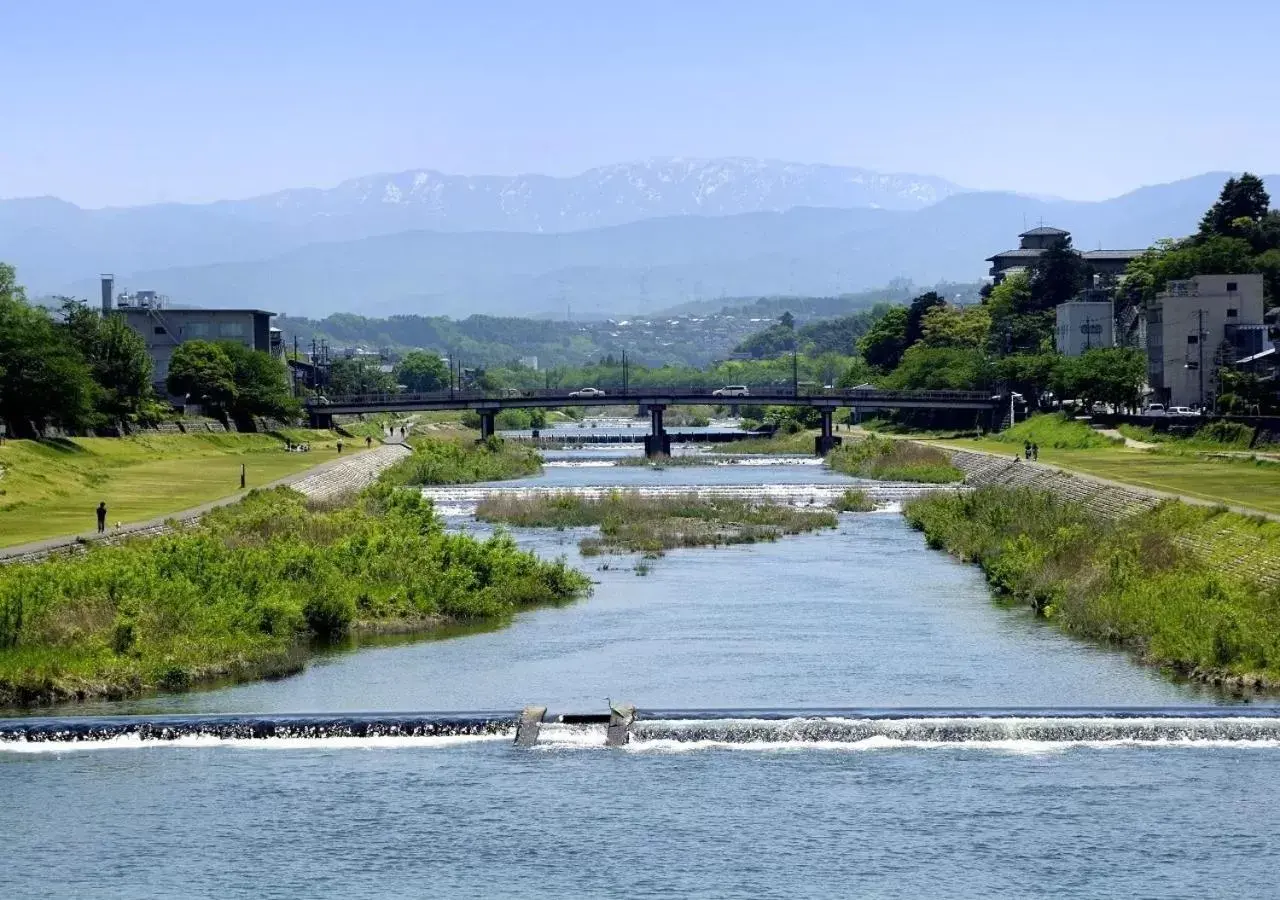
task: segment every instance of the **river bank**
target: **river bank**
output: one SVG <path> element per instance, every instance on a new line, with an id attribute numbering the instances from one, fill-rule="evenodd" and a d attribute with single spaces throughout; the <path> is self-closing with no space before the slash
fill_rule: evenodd
<path id="1" fill-rule="evenodd" d="M 415 493 L 378 484 L 357 495 L 311 503 L 288 488 L 253 493 L 242 502 L 210 512 L 198 524 L 150 539 L 93 548 L 81 556 L 0 568 L 0 706 L 30 706 L 62 701 L 130 696 L 160 690 L 182 690 L 215 680 L 247 680 L 297 672 L 310 654 L 313 639 L 332 640 L 357 627 L 379 630 L 422 627 L 460 621 L 505 621 L 521 608 L 569 601 L 586 593 L 590 582 L 561 561 L 547 562 L 519 549 L 504 535 L 482 540 L 445 531 L 430 503 Z"/>
<path id="2" fill-rule="evenodd" d="M 1131 650 L 1145 662 L 1237 694 L 1280 689 L 1280 610 L 1276 606 L 1275 574 L 1280 570 L 1280 525 L 1215 508 L 1190 506 L 1174 501 L 1154 502 L 1106 511 L 1042 488 L 989 485 L 968 493 L 926 496 L 908 502 L 903 509 L 908 523 L 923 532 L 929 544 L 979 566 L 996 592 L 1014 602 L 1029 605 L 1037 614 L 1069 632 Z"/>

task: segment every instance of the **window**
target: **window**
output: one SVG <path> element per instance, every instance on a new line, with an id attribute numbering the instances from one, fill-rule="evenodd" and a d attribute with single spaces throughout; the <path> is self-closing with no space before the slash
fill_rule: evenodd
<path id="1" fill-rule="evenodd" d="M 224 322 L 219 325 L 219 336 L 225 338 L 240 338 L 244 336 L 244 325 L 240 322 Z"/>
<path id="2" fill-rule="evenodd" d="M 1238 318 L 1238 309 L 1228 309 L 1226 313 L 1227 318 Z"/>
<path id="3" fill-rule="evenodd" d="M 1238 291 L 1238 282 L 1227 282 L 1226 289 L 1228 293 L 1233 293 Z"/>
<path id="4" fill-rule="evenodd" d="M 210 327 L 208 323 L 198 322 L 192 322 L 184 326 L 184 332 L 187 337 L 191 338 L 200 339 L 208 337 L 210 331 Z"/>
<path id="5" fill-rule="evenodd" d="M 160 325 L 154 326 L 154 335 L 164 335 L 167 333 L 165 327 Z"/>
<path id="6" fill-rule="evenodd" d="M 1198 344 L 1198 336 L 1194 335 L 1189 335 L 1186 342 L 1190 345 Z"/>

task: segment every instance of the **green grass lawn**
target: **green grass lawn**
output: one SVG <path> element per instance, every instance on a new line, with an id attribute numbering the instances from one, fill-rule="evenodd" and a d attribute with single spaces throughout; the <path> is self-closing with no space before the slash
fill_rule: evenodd
<path id="1" fill-rule="evenodd" d="M 198 435 L 149 435 L 124 438 L 79 438 L 44 442 L 8 440 L 0 448 L 0 547 L 92 530 L 96 523 L 94 511 L 100 500 L 107 503 L 109 525 L 141 521 L 192 507 L 239 492 L 240 464 L 246 464 L 247 485 L 254 488 L 336 457 L 334 434 L 299 429 L 289 433 L 293 439 L 310 441 L 310 453 L 288 453 L 280 439 L 270 435 L 220 434 Z"/>
<path id="2" fill-rule="evenodd" d="M 1248 459 L 1211 459 L 1189 454 L 1172 454 L 1113 446 L 1078 449 L 1056 449 L 1041 445 L 1039 461 L 1095 476 L 1138 486 L 1271 513 L 1280 513 L 1280 464 L 1253 461 Z M 1016 454 L 1020 456 L 1023 447 L 994 440 L 955 439 L 934 442 L 962 449 L 981 450 L 1012 458 Z"/>

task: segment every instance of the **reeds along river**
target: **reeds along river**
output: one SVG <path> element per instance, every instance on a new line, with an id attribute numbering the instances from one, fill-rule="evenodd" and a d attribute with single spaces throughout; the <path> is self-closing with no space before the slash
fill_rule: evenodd
<path id="1" fill-rule="evenodd" d="M 7 896 L 254 897 L 514 896 L 867 897 L 1269 897 L 1278 859 L 1270 837 L 1280 825 L 1280 723 L 1247 707 L 1214 707 L 1214 697 L 994 605 L 979 572 L 932 551 L 892 512 L 842 515 L 839 529 L 750 546 L 671 552 L 638 577 L 629 558 L 578 559 L 575 532 L 516 531 L 521 544 L 580 563 L 599 582 L 590 600 L 522 615 L 510 627 L 448 640 L 391 643 L 333 655 L 294 679 L 92 708 L 100 713 L 277 715 L 516 709 L 535 702 L 563 711 L 603 712 L 606 697 L 654 710 L 845 708 L 841 715 L 643 719 L 625 752 L 605 752 L 600 727 L 548 726 L 533 752 L 513 748 L 506 723 L 474 733 L 353 733 L 348 729 L 250 735 L 196 729 L 161 741 L 125 733 L 94 741 L 7 741 L 0 752 L 0 881 Z M 696 486 L 740 490 L 784 483 L 833 493 L 853 483 L 810 465 L 668 469 L 560 467 L 522 485 L 533 489 Z M 1165 715 L 1049 717 L 1033 711 L 1067 707 L 1161 707 Z M 480 531 L 457 496 L 450 520 Z M 866 711 L 891 707 L 917 711 L 879 718 Z M 993 719 L 984 707 L 1032 709 Z M 608 455 L 584 450 L 561 458 L 600 460 Z"/>

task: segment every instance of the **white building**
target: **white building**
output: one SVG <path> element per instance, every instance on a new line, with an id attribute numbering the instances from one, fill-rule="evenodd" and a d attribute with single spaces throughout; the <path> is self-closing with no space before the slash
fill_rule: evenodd
<path id="1" fill-rule="evenodd" d="M 1114 346 L 1114 316 L 1112 301 L 1083 301 L 1077 300 L 1059 304 L 1056 308 L 1056 349 L 1064 355 L 1076 357 L 1088 350 Z"/>
<path id="2" fill-rule="evenodd" d="M 1260 274 L 1198 275 L 1186 280 L 1168 282 L 1165 289 L 1147 309 L 1148 381 L 1154 393 L 1154 400 L 1169 406 L 1211 406 L 1216 393 L 1217 373 L 1220 365 L 1261 352 L 1267 329 L 1264 323 L 1263 280 Z"/>

